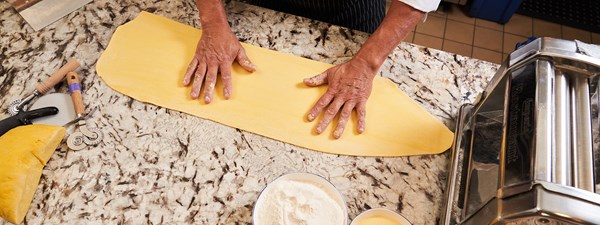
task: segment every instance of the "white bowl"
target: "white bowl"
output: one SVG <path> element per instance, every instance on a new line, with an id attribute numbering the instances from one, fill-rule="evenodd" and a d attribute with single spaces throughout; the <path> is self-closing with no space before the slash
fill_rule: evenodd
<path id="1" fill-rule="evenodd" d="M 363 212 L 353 219 L 351 225 L 363 225 L 361 222 L 365 222 L 368 220 L 376 218 L 383 218 L 390 222 L 388 223 L 380 223 L 375 225 L 411 225 L 411 223 L 405 218 L 399 214 L 390 210 L 382 208 L 378 208 L 374 209 L 371 209 Z M 370 225 L 366 223 L 364 225 Z"/>
<path id="2" fill-rule="evenodd" d="M 266 213 L 275 213 L 268 208 L 269 204 L 266 196 L 273 194 L 274 188 L 273 188 L 276 184 L 287 181 L 304 182 L 312 184 L 317 187 L 322 191 L 332 198 L 342 209 L 343 213 L 343 223 L 339 225 L 348 225 L 348 210 L 345 202 L 342 196 L 336 188 L 329 181 L 322 177 L 314 174 L 306 173 L 289 173 L 281 176 L 274 180 L 270 183 L 263 189 L 256 202 L 254 206 L 252 216 L 254 225 L 261 225 L 264 223 L 259 220 L 259 214 L 263 215 Z"/>

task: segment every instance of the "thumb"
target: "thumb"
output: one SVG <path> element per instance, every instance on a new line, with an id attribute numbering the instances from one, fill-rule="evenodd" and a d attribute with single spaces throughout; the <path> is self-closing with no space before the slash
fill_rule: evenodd
<path id="1" fill-rule="evenodd" d="M 311 87 L 319 86 L 327 83 L 327 71 L 317 75 L 310 78 L 307 78 L 303 80 L 304 84 Z"/>
<path id="2" fill-rule="evenodd" d="M 249 59 L 246 54 L 244 49 L 242 48 L 241 47 L 236 58 L 237 62 L 247 71 L 250 72 L 254 72 L 256 69 L 256 65 L 253 64 Z"/>

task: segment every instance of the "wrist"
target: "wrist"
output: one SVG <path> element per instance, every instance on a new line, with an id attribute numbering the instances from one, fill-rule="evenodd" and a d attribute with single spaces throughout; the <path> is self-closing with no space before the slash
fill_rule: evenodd
<path id="1" fill-rule="evenodd" d="M 225 29 L 230 29 L 222 3 L 220 0 L 208 0 L 203 2 L 202 7 L 197 0 L 197 7 L 199 11 L 200 23 L 203 30 L 217 30 L 217 31 Z"/>
<path id="2" fill-rule="evenodd" d="M 368 70 L 370 70 L 372 75 L 375 76 L 376 74 L 386 57 L 383 57 L 383 58 L 369 51 L 362 51 L 365 49 L 361 49 L 353 58 L 352 61 L 354 61 L 363 65 L 366 66 Z"/>
<path id="3" fill-rule="evenodd" d="M 229 25 L 227 21 L 225 19 L 221 20 L 217 19 L 213 20 L 214 19 L 207 19 L 203 18 L 208 16 L 206 16 L 202 17 L 201 15 L 200 23 L 201 21 L 201 26 L 202 30 L 207 31 L 216 31 L 231 30 Z"/>
<path id="4" fill-rule="evenodd" d="M 226 35 L 230 35 L 235 36 L 231 30 L 228 25 L 219 25 L 211 26 L 213 25 L 209 26 L 202 26 L 202 30 L 204 34 L 211 35 L 221 36 Z"/>
<path id="5" fill-rule="evenodd" d="M 367 73 L 365 73 L 369 75 L 369 78 L 373 79 L 376 75 L 378 71 L 381 64 L 378 64 L 373 60 L 369 58 L 364 57 L 363 55 L 358 55 L 358 54 L 354 56 L 350 62 L 355 65 L 355 66 L 360 68 L 360 67 L 364 68 Z"/>
<path id="6" fill-rule="evenodd" d="M 230 29 L 229 23 L 227 22 L 226 18 L 210 18 L 211 16 L 206 15 L 200 17 L 200 22 L 203 30 L 219 30 Z M 208 17 L 210 17 L 209 18 L 205 18 Z"/>

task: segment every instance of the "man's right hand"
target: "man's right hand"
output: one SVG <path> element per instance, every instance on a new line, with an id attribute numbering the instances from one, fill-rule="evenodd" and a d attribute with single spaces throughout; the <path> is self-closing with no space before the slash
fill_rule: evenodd
<path id="1" fill-rule="evenodd" d="M 246 71 L 252 72 L 257 68 L 248 58 L 243 48 L 233 33 L 232 33 L 225 16 L 225 12 L 220 0 L 213 0 L 205 1 L 197 0 L 197 6 L 199 10 L 203 33 L 199 41 L 193 58 L 189 65 L 183 81 L 184 86 L 190 85 L 193 77 L 193 86 L 190 94 L 193 99 L 200 97 L 200 91 L 204 88 L 204 102 L 208 104 L 212 101 L 217 77 L 218 73 L 223 83 L 223 94 L 226 99 L 230 99 L 232 92 L 232 86 L 231 67 L 235 59 Z"/>
<path id="2" fill-rule="evenodd" d="M 226 99 L 229 99 L 232 93 L 232 86 L 231 67 L 234 59 L 247 71 L 252 72 L 255 70 L 255 66 L 248 58 L 243 48 L 231 31 L 226 28 L 213 30 L 205 29 L 196 49 L 195 55 L 189 65 L 183 81 L 183 85 L 187 86 L 191 83 L 193 78 L 193 86 L 190 94 L 193 99 L 197 99 L 200 95 L 200 91 L 204 86 L 204 102 L 208 104 L 212 101 L 217 77 L 218 73 L 223 83 L 223 94 Z"/>

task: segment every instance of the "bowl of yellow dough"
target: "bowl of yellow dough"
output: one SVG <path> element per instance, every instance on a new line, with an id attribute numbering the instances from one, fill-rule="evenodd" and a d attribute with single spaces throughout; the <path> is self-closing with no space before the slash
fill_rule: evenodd
<path id="1" fill-rule="evenodd" d="M 356 217 L 354 219 L 350 225 L 411 225 L 411 223 L 405 218 L 399 214 L 387 209 L 379 208 L 375 208 L 377 209 L 372 209 L 365 211 Z"/>

